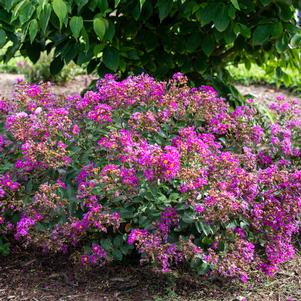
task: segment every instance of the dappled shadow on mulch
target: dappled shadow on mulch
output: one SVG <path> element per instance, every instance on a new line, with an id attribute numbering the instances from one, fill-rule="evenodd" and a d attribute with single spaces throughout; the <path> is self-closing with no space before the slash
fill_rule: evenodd
<path id="1" fill-rule="evenodd" d="M 16 252 L 5 258 L 0 258 L 0 301 L 8 300 L 17 301 L 21 300 L 36 301 L 66 301 L 73 300 L 77 301 L 128 300 L 138 301 L 142 300 L 179 301 L 189 300 L 224 301 L 238 300 L 242 297 L 253 301 L 283 301 L 292 300 L 297 301 L 301 300 L 301 257 L 298 257 L 283 269 L 278 276 L 272 279 L 260 279 L 254 280 L 244 286 L 238 283 L 226 281 L 200 279 L 184 273 L 164 274 L 147 266 L 142 266 L 134 264 L 126 266 L 116 265 L 90 270 L 84 270 L 71 262 L 66 256 L 36 256 L 23 250 L 22 252 Z"/>

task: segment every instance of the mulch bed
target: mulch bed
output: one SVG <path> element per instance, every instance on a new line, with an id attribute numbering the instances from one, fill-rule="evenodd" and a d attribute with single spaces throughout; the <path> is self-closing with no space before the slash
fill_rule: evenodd
<path id="1" fill-rule="evenodd" d="M 244 297 L 249 301 L 301 301 L 301 256 L 297 256 L 295 260 L 291 262 L 274 278 L 270 279 L 264 278 L 251 280 L 246 286 L 236 282 L 217 280 L 209 280 L 178 272 L 171 274 L 163 274 L 159 271 L 148 266 L 142 266 L 138 264 L 124 265 L 111 265 L 106 267 L 89 270 L 84 269 L 74 264 L 66 257 L 62 256 L 36 255 L 28 251 L 20 250 L 12 253 L 9 257 L 1 258 L 0 267 L 0 300 L 23 301 L 82 301 L 127 300 L 138 301 L 142 300 L 173 301 L 186 301 L 190 300 L 209 301 L 237 301 Z"/>

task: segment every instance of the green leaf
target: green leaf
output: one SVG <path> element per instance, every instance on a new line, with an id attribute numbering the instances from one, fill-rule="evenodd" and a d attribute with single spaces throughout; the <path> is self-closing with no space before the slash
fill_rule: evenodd
<path id="1" fill-rule="evenodd" d="M 117 8 L 121 0 L 115 0 L 115 8 Z"/>
<path id="2" fill-rule="evenodd" d="M 7 38 L 5 31 L 2 29 L 0 29 L 0 47 L 2 47 L 6 44 Z"/>
<path id="3" fill-rule="evenodd" d="M 109 7 L 108 2 L 107 0 L 98 0 L 97 2 L 97 6 L 103 14 L 104 13 L 105 13 Z"/>
<path id="4" fill-rule="evenodd" d="M 119 65 L 119 59 L 120 61 L 119 53 L 117 49 L 112 47 L 109 47 L 105 49 L 103 55 L 103 62 L 105 66 L 109 69 L 113 70 L 115 73 Z"/>
<path id="5" fill-rule="evenodd" d="M 203 39 L 201 47 L 203 51 L 206 55 L 207 56 L 209 57 L 213 51 L 215 47 L 215 42 L 214 38 L 210 35 L 208 35 Z"/>
<path id="6" fill-rule="evenodd" d="M 206 223 L 201 221 L 197 222 L 195 222 L 195 227 L 196 225 L 197 231 L 200 233 L 204 233 L 206 237 L 207 236 L 210 234 L 214 234 L 214 232 L 212 228 Z"/>
<path id="7" fill-rule="evenodd" d="M 297 48 L 301 46 L 301 34 L 299 33 L 298 33 L 294 35 L 291 40 L 290 43 L 294 48 Z"/>
<path id="8" fill-rule="evenodd" d="M 29 28 L 29 32 L 30 40 L 31 44 L 34 40 L 37 34 L 38 30 L 38 23 L 36 19 L 33 19 L 30 23 Z"/>
<path id="9" fill-rule="evenodd" d="M 59 57 L 56 58 L 51 62 L 50 67 L 50 71 L 52 75 L 56 75 L 57 74 L 61 71 L 64 66 L 64 61 Z"/>
<path id="10" fill-rule="evenodd" d="M 17 14 L 18 14 L 19 19 L 22 24 L 27 22 L 31 17 L 33 14 L 35 10 L 35 8 L 30 1 L 23 1 L 21 6 Z"/>
<path id="11" fill-rule="evenodd" d="M 78 14 L 79 14 L 81 10 L 89 1 L 90 0 L 75 0 L 75 2 L 78 8 L 77 10 Z"/>
<path id="12" fill-rule="evenodd" d="M 273 0 L 260 0 L 261 3 L 265 6 L 269 5 Z"/>
<path id="13" fill-rule="evenodd" d="M 214 20 L 216 15 L 218 18 L 218 9 L 219 9 L 218 5 L 215 4 L 217 3 L 209 3 L 205 8 L 201 8 L 196 14 L 198 21 L 200 21 L 202 26 L 204 26 L 208 24 Z"/>
<path id="14" fill-rule="evenodd" d="M 233 31 L 233 28 L 231 27 L 227 27 L 227 28 L 223 34 L 225 40 L 227 44 L 230 44 L 234 42 L 236 38 L 236 36 Z"/>
<path id="15" fill-rule="evenodd" d="M 277 38 L 283 33 L 283 26 L 281 22 L 274 22 L 276 23 L 272 23 L 271 34 L 272 37 Z"/>
<path id="16" fill-rule="evenodd" d="M 119 248 L 123 245 L 123 239 L 122 235 L 119 235 L 115 237 L 113 241 L 113 243 L 114 247 Z"/>
<path id="17" fill-rule="evenodd" d="M 108 26 L 108 21 L 106 19 L 98 17 L 93 20 L 93 27 L 95 32 L 100 39 L 103 39 L 106 33 L 106 30 Z"/>
<path id="18" fill-rule="evenodd" d="M 79 38 L 81 31 L 83 27 L 83 18 L 79 16 L 73 16 L 70 21 L 70 28 L 75 39 Z"/>
<path id="19" fill-rule="evenodd" d="M 189 36 L 187 40 L 186 47 L 187 51 L 190 53 L 194 52 L 200 46 L 201 42 L 201 34 L 200 36 L 199 32 L 195 31 L 192 35 Z"/>
<path id="20" fill-rule="evenodd" d="M 159 10 L 159 14 L 160 22 L 162 22 L 168 15 L 171 12 L 173 4 L 173 0 L 158 0 L 157 2 L 157 6 Z"/>
<path id="21" fill-rule="evenodd" d="M 287 49 L 288 45 L 288 39 L 284 34 L 281 39 L 277 39 L 276 44 L 276 49 L 278 53 L 281 53 Z"/>
<path id="22" fill-rule="evenodd" d="M 106 26 L 106 32 L 104 38 L 105 40 L 112 41 L 115 34 L 115 26 L 113 22 L 109 21 L 107 21 Z"/>
<path id="23" fill-rule="evenodd" d="M 121 261 L 123 257 L 123 256 L 122 252 L 118 249 L 113 249 L 112 254 L 114 258 L 115 259 L 119 261 Z"/>
<path id="24" fill-rule="evenodd" d="M 46 31 L 49 21 L 51 15 L 52 9 L 50 4 L 48 4 L 44 6 L 40 14 L 39 22 L 40 24 L 41 29 L 44 35 L 46 32 Z"/>
<path id="25" fill-rule="evenodd" d="M 238 10 L 240 10 L 239 3 L 238 5 L 238 0 L 231 0 L 232 5 Z"/>
<path id="26" fill-rule="evenodd" d="M 59 20 L 60 24 L 60 30 L 62 27 L 64 22 L 67 15 L 67 6 L 65 2 L 66 1 L 60 0 L 54 0 L 52 3 L 52 5 L 53 9 Z"/>
<path id="27" fill-rule="evenodd" d="M 265 25 L 261 25 L 257 26 L 253 34 L 253 44 L 256 45 L 262 45 L 268 38 L 270 34 L 270 26 L 267 24 L 263 24 Z"/>
<path id="28" fill-rule="evenodd" d="M 110 239 L 108 238 L 106 239 L 105 239 L 101 241 L 101 245 L 106 251 L 110 251 L 112 248 L 112 243 Z"/>
<path id="29" fill-rule="evenodd" d="M 139 0 L 140 4 L 140 11 L 141 11 L 146 0 Z"/>
<path id="30" fill-rule="evenodd" d="M 218 9 L 217 14 L 215 14 L 213 22 L 217 30 L 221 32 L 225 31 L 228 26 L 230 22 L 230 19 L 228 13 L 228 9 L 226 5 L 222 3 L 219 6 L 218 4 Z"/>
<path id="31" fill-rule="evenodd" d="M 228 15 L 233 21 L 235 19 L 237 10 L 232 6 L 229 6 L 228 9 Z"/>
<path id="32" fill-rule="evenodd" d="M 293 16 L 293 12 L 291 8 L 291 5 L 287 3 L 281 2 L 279 2 L 278 4 L 277 2 L 278 14 L 280 18 L 280 19 L 287 22 L 291 20 Z"/>
<path id="33" fill-rule="evenodd" d="M 236 25 L 235 23 L 234 29 L 234 33 L 238 35 L 239 34 L 240 34 L 244 37 L 246 38 L 250 38 L 251 36 L 251 31 L 249 27 L 243 24 L 239 23 L 237 23 Z"/>

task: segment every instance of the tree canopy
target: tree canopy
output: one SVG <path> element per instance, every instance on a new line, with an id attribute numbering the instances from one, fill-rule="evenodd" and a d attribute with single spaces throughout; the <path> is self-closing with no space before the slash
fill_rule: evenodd
<path id="1" fill-rule="evenodd" d="M 299 55 L 296 49 L 301 43 L 301 36 L 294 17 L 295 11 L 300 5 L 300 1 L 288 0 L 206 0 L 202 1 L 188 0 L 45 0 L 0 0 L 0 46 L 5 50 L 1 58 L 6 63 L 19 49 L 23 56 L 28 57 L 35 63 L 39 59 L 41 52 L 54 50 L 54 58 L 51 64 L 51 72 L 55 74 L 61 70 L 64 65 L 72 61 L 79 65 L 85 65 L 89 73 L 96 69 L 100 75 L 110 72 L 119 72 L 124 75 L 145 71 L 159 78 L 166 78 L 176 71 L 182 71 L 193 79 L 203 78 L 208 75 L 218 75 L 221 79 L 225 74 L 224 64 L 243 62 L 248 66 L 252 61 L 261 64 L 264 60 L 272 58 L 288 64 L 298 64 Z"/>

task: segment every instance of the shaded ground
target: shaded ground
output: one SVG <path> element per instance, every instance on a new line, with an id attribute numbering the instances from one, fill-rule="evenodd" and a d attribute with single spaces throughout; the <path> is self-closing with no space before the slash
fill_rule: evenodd
<path id="1" fill-rule="evenodd" d="M 244 297 L 249 301 L 301 301 L 301 257 L 299 256 L 293 261 L 273 279 L 257 279 L 244 286 L 240 284 L 227 281 L 209 281 L 183 274 L 166 275 L 148 267 L 134 266 L 121 266 L 117 265 L 88 271 L 79 268 L 63 257 L 38 257 L 23 252 L 14 254 L 0 263 L 0 300 L 23 301 L 70 301 L 113 301 L 126 300 L 138 301 L 143 300 L 166 301 L 238 301 Z"/>
<path id="2" fill-rule="evenodd" d="M 252 281 L 246 285 L 236 283 L 217 281 L 210 281 L 181 273 L 165 275 L 149 267 L 136 265 L 126 266 L 117 265 L 89 271 L 81 269 L 73 264 L 66 257 L 37 256 L 29 252 L 15 251 L 10 257 L 0 258 L 0 301 L 106 301 L 117 301 L 121 300 L 130 301 L 150 300 L 163 301 L 238 301 L 245 297 L 247 301 L 301 301 L 301 254 L 289 263 L 284 268 L 275 278 L 269 279 L 263 278 Z M 248 87 L 236 86 L 244 94 L 252 94 L 260 101 L 269 100 L 280 94 L 288 95 L 285 90 L 277 91 L 273 88 L 253 86 Z M 64 86 L 54 86 L 53 91 L 59 94 L 77 93 L 87 87 L 91 79 L 85 75 L 75 79 Z M 15 81 L 21 75 L 0 74 L 0 94 L 9 97 Z"/>

